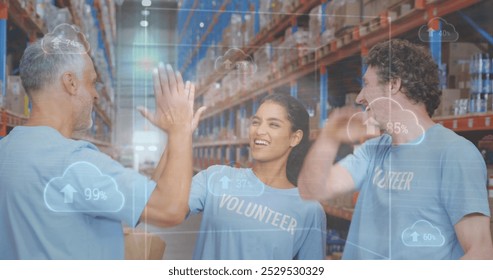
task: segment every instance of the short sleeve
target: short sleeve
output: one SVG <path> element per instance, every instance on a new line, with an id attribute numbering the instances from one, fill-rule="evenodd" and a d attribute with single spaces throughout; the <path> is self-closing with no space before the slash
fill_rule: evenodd
<path id="1" fill-rule="evenodd" d="M 476 147 L 468 141 L 458 141 L 448 147 L 441 162 L 443 172 L 442 176 L 441 195 L 441 200 L 446 210 L 451 221 L 454 225 L 462 219 L 466 215 L 474 213 L 480 213 L 487 216 L 490 216 L 487 194 L 486 181 L 487 183 L 487 173 L 484 160 Z"/>
<path id="2" fill-rule="evenodd" d="M 356 189 L 360 190 L 363 182 L 366 177 L 367 179 L 367 173 L 370 163 L 369 148 L 368 141 L 362 145 L 355 149 L 354 153 L 347 156 L 337 163 L 338 164 L 346 169 L 350 174 L 355 184 Z"/>
<path id="3" fill-rule="evenodd" d="M 312 221 L 306 229 L 308 232 L 305 239 L 302 244 L 298 252 L 295 257 L 295 259 L 300 260 L 321 260 L 325 259 L 326 253 L 326 216 L 324 211 L 321 205 L 317 204 L 317 207 L 315 213 L 308 213 L 308 217 L 312 217 Z"/>
<path id="4" fill-rule="evenodd" d="M 197 214 L 203 211 L 205 206 L 205 202 L 207 194 L 207 181 L 208 175 L 207 177 L 208 170 L 203 170 L 195 175 L 192 179 L 192 184 L 190 192 L 189 202 L 190 214 Z"/>
<path id="5" fill-rule="evenodd" d="M 102 217 L 123 222 L 132 227 L 136 226 L 151 194 L 156 186 L 156 183 L 132 169 L 126 168 L 119 163 L 100 151 L 94 145 L 90 144 L 75 150 L 71 156 L 63 176 L 52 180 L 53 185 L 58 185 L 57 190 L 63 201 L 55 201 L 53 205 L 70 206 L 70 212 L 82 212 L 95 217 Z M 56 200 L 58 196 L 48 193 L 52 189 L 46 189 L 45 198 Z"/>

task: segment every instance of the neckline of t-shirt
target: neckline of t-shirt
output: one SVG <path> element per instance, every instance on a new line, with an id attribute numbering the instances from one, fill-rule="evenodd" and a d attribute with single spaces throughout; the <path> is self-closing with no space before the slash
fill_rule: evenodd
<path id="1" fill-rule="evenodd" d="M 254 173 L 252 168 L 246 168 L 249 175 L 250 176 L 264 186 L 264 190 L 266 190 L 272 192 L 278 192 L 282 193 L 291 192 L 296 192 L 298 191 L 297 187 L 290 188 L 286 189 L 276 188 L 268 185 L 262 182 Z"/>
<path id="2" fill-rule="evenodd" d="M 14 127 L 14 130 L 20 131 L 25 130 L 37 130 L 49 132 L 53 132 L 53 133 L 62 137 L 64 136 L 59 132 L 59 131 L 52 127 L 48 126 L 41 125 L 37 126 L 32 126 L 20 125 L 22 126 L 18 126 Z"/>
<path id="3" fill-rule="evenodd" d="M 32 126 L 20 125 L 22 126 L 18 126 L 14 127 L 12 131 L 19 131 L 19 132 L 23 131 L 32 130 L 36 130 L 39 132 L 47 133 L 51 136 L 55 136 L 60 138 L 61 139 L 70 141 L 87 143 L 92 145 L 92 143 L 85 140 L 78 140 L 71 138 L 67 138 L 63 135 L 56 129 L 52 127 L 43 125 L 36 126 Z"/>
<path id="4" fill-rule="evenodd" d="M 411 147 L 417 145 L 418 145 L 422 142 L 423 142 L 428 138 L 428 134 L 436 129 L 436 127 L 440 127 L 441 125 L 438 123 L 436 123 L 430 127 L 426 130 L 424 131 L 423 135 L 419 136 L 408 142 L 403 144 L 395 145 L 392 144 L 392 138 L 389 134 L 390 147 L 394 150 L 403 148 L 407 147 Z"/>

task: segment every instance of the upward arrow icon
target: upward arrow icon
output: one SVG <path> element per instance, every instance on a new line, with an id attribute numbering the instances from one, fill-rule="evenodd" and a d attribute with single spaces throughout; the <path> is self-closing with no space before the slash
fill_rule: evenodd
<path id="1" fill-rule="evenodd" d="M 411 234 L 412 240 L 414 242 L 418 242 L 418 237 L 420 236 L 416 231 Z"/>
<path id="2" fill-rule="evenodd" d="M 77 192 L 74 187 L 73 187 L 69 184 L 67 184 L 60 192 L 64 193 L 64 203 L 73 203 L 73 196 L 75 192 Z"/>
<path id="3" fill-rule="evenodd" d="M 218 181 L 220 181 L 222 185 L 222 189 L 226 190 L 227 189 L 229 188 L 229 182 L 232 180 L 230 179 L 226 176 L 224 176 Z"/>

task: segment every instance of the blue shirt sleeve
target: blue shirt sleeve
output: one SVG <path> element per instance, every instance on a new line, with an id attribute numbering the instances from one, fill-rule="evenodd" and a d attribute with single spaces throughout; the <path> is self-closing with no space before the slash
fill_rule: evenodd
<path id="1" fill-rule="evenodd" d="M 72 208 L 74 212 L 82 212 L 92 216 L 101 217 L 121 221 L 132 227 L 136 226 L 152 192 L 156 186 L 155 182 L 140 174 L 136 171 L 124 167 L 119 163 L 100 151 L 90 143 L 88 146 L 77 149 L 70 158 L 69 166 L 60 180 L 57 184 L 62 184 L 60 194 L 66 199 L 68 194 L 72 193 L 73 203 Z"/>
<path id="2" fill-rule="evenodd" d="M 367 142 L 355 149 L 354 153 L 347 156 L 337 163 L 347 170 L 350 174 L 354 182 L 356 190 L 360 190 L 363 182 L 367 178 L 368 174 L 368 170 L 370 162 L 369 147 L 368 142 Z"/>
<path id="3" fill-rule="evenodd" d="M 451 221 L 454 225 L 462 219 L 466 215 L 474 213 L 480 213 L 489 217 L 490 214 L 488 203 L 486 183 L 487 183 L 487 173 L 484 160 L 476 147 L 470 141 L 457 141 L 447 149 L 444 156 L 441 161 L 443 171 L 441 189 L 441 200 Z"/>
<path id="4" fill-rule="evenodd" d="M 307 225 L 306 229 L 308 232 L 305 239 L 302 244 L 298 252 L 295 257 L 295 259 L 300 260 L 321 260 L 325 259 L 326 253 L 326 216 L 322 206 L 318 204 L 318 208 L 316 210 L 314 214 L 308 213 L 311 217 L 311 222 Z"/>
<path id="5" fill-rule="evenodd" d="M 207 174 L 208 170 L 203 170 L 195 175 L 192 179 L 192 184 L 190 192 L 189 203 L 190 214 L 197 214 L 203 211 L 205 206 L 205 202 L 207 194 L 207 182 L 208 178 Z"/>

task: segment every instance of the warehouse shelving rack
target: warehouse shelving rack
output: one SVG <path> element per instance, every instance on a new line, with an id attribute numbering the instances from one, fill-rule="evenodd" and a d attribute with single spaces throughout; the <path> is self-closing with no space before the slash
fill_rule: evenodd
<path id="1" fill-rule="evenodd" d="M 209 139 L 216 136 L 222 128 L 236 129 L 235 116 L 240 115 L 245 116 L 245 112 L 254 112 L 258 106 L 258 101 L 261 96 L 268 94 L 281 87 L 289 87 L 291 95 L 297 96 L 297 80 L 309 74 L 317 74 L 319 78 L 319 95 L 320 101 L 318 127 L 322 125 L 328 114 L 327 102 L 330 90 L 328 71 L 345 59 L 358 55 L 364 57 L 372 46 L 387 39 L 402 36 L 414 29 L 430 23 L 429 19 L 436 17 L 443 17 L 481 2 L 481 0 L 460 1 L 448 0 L 404 0 L 373 18 L 369 18 L 358 25 L 348 29 L 327 44 L 292 61 L 291 66 L 283 68 L 279 74 L 269 74 L 267 83 L 250 85 L 248 89 L 237 92 L 234 96 L 209 108 L 203 116 L 197 132 L 198 139 L 194 144 L 194 170 L 199 171 L 213 164 L 228 164 L 235 165 L 238 157 L 238 150 L 248 146 L 248 140 L 235 137 L 224 139 Z M 328 1 L 301 0 L 293 5 L 291 14 L 276 15 L 270 24 L 259 30 L 257 21 L 255 23 L 254 38 L 250 40 L 250 44 L 241 48 L 245 54 L 251 55 L 257 47 L 274 40 L 276 35 L 290 27 L 296 26 L 297 18 L 320 4 Z M 193 48 L 181 48 L 181 58 L 178 65 L 188 78 L 193 77 L 191 70 L 204 55 L 205 51 L 196 51 L 202 48 L 214 45 L 218 41 L 207 41 L 212 33 L 222 33 L 223 26 L 213 21 L 215 29 L 210 26 L 205 33 L 200 33 L 194 38 L 201 38 Z M 492 131 L 491 113 L 476 115 L 441 117 L 434 119 L 445 126 L 458 132 L 465 131 Z M 187 30 L 192 22 L 196 23 L 201 21 L 208 25 L 207 19 L 198 17 L 199 2 L 185 1 L 180 12 L 182 23 L 178 28 L 182 39 L 186 37 Z M 224 73 L 212 71 L 197 90 L 196 102 L 200 103 L 203 95 L 209 88 L 224 77 Z M 325 205 L 327 214 L 350 220 L 352 216 L 352 210 Z M 253 0 L 249 5 L 236 6 L 236 13 L 258 13 L 258 6 Z M 439 39 L 430 44 L 430 51 L 436 61 L 441 61 L 441 43 Z M 235 7 L 233 1 L 224 1 L 220 8 L 212 18 L 231 10 Z M 406 14 L 395 13 L 403 3 L 412 6 Z M 313 127 L 310 138 L 315 139 L 320 131 Z M 438 31 L 438 26 L 427 26 Z M 190 42 L 179 41 L 187 46 Z M 229 122 L 225 119 L 229 115 Z"/>
<path id="2" fill-rule="evenodd" d="M 74 135 L 74 139 L 86 140 L 91 142 L 100 147 L 111 147 L 111 130 L 113 125 L 112 120 L 114 117 L 113 90 L 114 64 L 114 44 L 116 33 L 116 28 L 114 18 L 110 21 L 110 26 L 105 26 L 102 20 L 102 1 L 105 1 L 106 7 L 112 7 L 113 2 L 106 0 L 87 0 L 84 2 L 92 6 L 92 14 L 98 30 L 100 45 L 95 47 L 103 49 L 106 61 L 107 69 L 95 68 L 99 76 L 104 71 L 111 79 L 111 83 L 105 85 L 100 92 L 101 96 L 99 104 L 95 104 L 93 116 L 95 125 L 89 133 Z M 2 92 L 4 96 L 6 93 L 5 80 L 6 82 L 6 72 L 5 65 L 7 49 L 7 20 L 11 20 L 17 27 L 21 29 L 31 43 L 48 32 L 38 16 L 33 12 L 36 7 L 28 6 L 24 7 L 19 0 L 0 0 L 0 79 L 2 86 Z M 15 114 L 4 108 L 0 108 L 0 137 L 4 137 L 14 126 L 23 124 L 28 118 Z M 74 9 L 70 0 L 58 0 L 53 2 L 59 7 L 67 7 L 71 14 L 74 24 L 82 28 L 82 20 Z M 94 60 L 98 59 L 93 57 Z"/>

